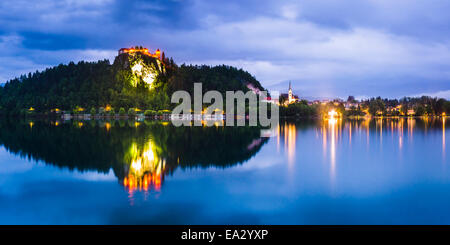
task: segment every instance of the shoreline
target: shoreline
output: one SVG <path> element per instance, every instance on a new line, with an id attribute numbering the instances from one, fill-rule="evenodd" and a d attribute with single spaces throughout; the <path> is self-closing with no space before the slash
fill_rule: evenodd
<path id="1" fill-rule="evenodd" d="M 141 120 L 157 120 L 165 121 L 173 119 L 172 114 L 155 115 L 147 116 L 140 114 L 135 116 L 125 115 L 98 115 L 92 116 L 88 114 L 76 115 L 70 115 L 66 114 L 62 115 L 54 115 L 37 114 L 33 115 L 28 115 L 24 116 L 16 115 L 0 115 L 0 118 L 4 118 L 12 119 L 10 118 L 33 119 L 42 119 L 61 120 L 65 121 L 72 120 Z M 448 118 L 450 115 L 417 116 L 413 116 L 349 116 L 335 117 L 332 119 L 343 120 L 360 120 L 383 119 L 434 119 Z M 216 117 L 204 118 L 202 114 L 186 114 L 187 118 L 182 119 L 185 120 L 226 120 L 226 115 L 221 115 L 220 117 Z M 307 117 L 280 116 L 279 119 L 282 120 L 328 120 L 332 118 L 316 116 Z M 249 120 L 247 116 L 246 121 Z M 181 114 L 176 117 L 182 116 Z"/>

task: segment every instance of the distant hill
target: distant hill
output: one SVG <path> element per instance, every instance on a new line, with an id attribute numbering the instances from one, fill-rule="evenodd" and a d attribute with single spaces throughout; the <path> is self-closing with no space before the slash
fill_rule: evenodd
<path id="1" fill-rule="evenodd" d="M 203 90 L 217 90 L 224 94 L 225 91 L 236 90 L 248 91 L 247 84 L 264 91 L 260 83 L 248 72 L 229 66 L 224 65 L 212 67 L 208 66 L 176 65 L 173 60 L 162 56 L 152 56 L 142 52 L 133 53 L 121 53 L 117 56 L 112 64 L 107 60 L 92 62 L 81 61 L 76 64 L 72 62 L 66 65 L 59 65 L 40 72 L 30 73 L 8 81 L 0 90 L 0 111 L 4 114 L 18 114 L 27 110 L 46 113 L 56 109 L 70 111 L 76 108 L 87 111 L 92 108 L 104 107 L 108 105 L 112 107 L 117 111 L 119 107 L 129 108 L 133 107 L 156 110 L 165 109 L 171 109 L 174 105 L 170 104 L 170 95 L 177 90 L 186 90 L 192 94 L 194 81 L 203 83 Z"/>

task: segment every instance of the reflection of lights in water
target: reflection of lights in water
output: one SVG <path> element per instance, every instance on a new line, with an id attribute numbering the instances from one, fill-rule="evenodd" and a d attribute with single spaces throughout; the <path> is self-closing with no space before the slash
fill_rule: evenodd
<path id="1" fill-rule="evenodd" d="M 106 130 L 109 131 L 111 127 L 111 124 L 108 122 L 106 122 L 105 125 Z"/>
<path id="2" fill-rule="evenodd" d="M 443 116 L 442 121 L 442 145 L 443 155 L 445 158 L 445 145 L 446 141 L 445 134 L 445 124 L 446 122 L 445 113 L 443 113 L 444 118 Z"/>
<path id="3" fill-rule="evenodd" d="M 366 139 L 367 147 L 368 149 L 370 140 L 369 138 L 370 136 L 369 128 L 369 124 L 371 119 L 367 117 L 364 117 L 364 119 L 362 127 L 365 127 L 366 129 Z"/>
<path id="4" fill-rule="evenodd" d="M 351 147 L 352 139 L 352 122 L 350 122 L 349 125 L 349 144 Z"/>
<path id="5" fill-rule="evenodd" d="M 325 124 L 323 124 L 321 131 L 322 129 L 322 135 L 323 147 L 323 151 L 324 157 L 326 157 L 327 147 L 327 132 Z"/>
<path id="6" fill-rule="evenodd" d="M 329 118 L 326 122 L 322 124 L 322 133 L 323 155 L 325 159 L 329 159 L 330 173 L 330 180 L 333 184 L 336 174 L 336 161 L 337 147 L 338 141 L 342 136 L 342 118 Z M 349 136 L 350 139 L 353 130 L 352 122 L 349 122 L 347 129 L 348 129 Z M 329 146 L 329 158 L 328 158 L 327 149 Z M 358 124 L 355 124 L 356 129 L 358 132 Z M 351 138 L 349 142 L 351 145 Z"/>
<path id="7" fill-rule="evenodd" d="M 322 130 L 321 128 L 322 133 L 323 155 L 326 160 L 327 154 L 328 143 L 329 141 L 330 153 L 330 178 L 332 182 L 334 181 L 336 172 L 336 146 L 339 135 L 339 131 L 341 130 L 341 119 L 333 118 L 329 118 L 326 123 L 322 123 Z M 352 127 L 350 122 L 349 131 L 349 135 L 351 135 Z M 328 141 L 328 133 L 330 138 Z"/>
<path id="8" fill-rule="evenodd" d="M 379 120 L 380 128 L 380 144 L 382 144 L 383 138 L 383 133 L 382 135 L 383 129 L 383 120 L 382 116 Z"/>
<path id="9" fill-rule="evenodd" d="M 289 166 L 293 166 L 295 159 L 295 155 L 296 137 L 296 129 L 295 124 L 289 124 L 287 129 L 288 141 L 288 146 L 287 150 L 288 154 L 288 162 Z"/>
<path id="10" fill-rule="evenodd" d="M 399 145 L 400 151 L 403 147 L 403 125 L 404 119 L 402 119 L 404 118 L 400 119 L 398 123 L 399 139 Z"/>
<path id="11" fill-rule="evenodd" d="M 34 123 L 33 122 L 29 122 L 29 126 L 32 130 L 32 128 L 34 125 Z"/>
<path id="12" fill-rule="evenodd" d="M 330 152 L 331 173 L 331 174 L 334 179 L 335 174 L 336 156 L 336 142 L 337 134 L 336 129 L 337 119 L 331 118 L 328 122 L 329 127 L 331 130 Z"/>
<path id="13" fill-rule="evenodd" d="M 408 141 L 412 141 L 413 139 L 413 130 L 415 126 L 415 119 L 411 118 L 409 118 L 407 119 L 408 135 L 409 133 Z"/>
<path id="14" fill-rule="evenodd" d="M 296 128 L 295 124 L 285 122 L 283 126 L 277 125 L 277 151 L 279 151 L 280 147 L 280 138 L 284 136 L 284 150 L 286 154 L 287 152 L 288 164 L 289 168 L 291 168 L 294 164 L 295 160 L 296 134 Z"/>
<path id="15" fill-rule="evenodd" d="M 123 185 L 128 189 L 130 194 L 130 198 L 134 197 L 133 196 L 133 192 L 138 190 L 140 191 L 142 190 L 147 191 L 151 189 L 158 191 L 160 191 L 162 181 L 165 168 L 165 161 L 162 159 L 160 159 L 155 155 L 152 142 L 150 140 L 143 148 L 142 153 L 138 148 L 137 144 L 133 144 L 130 149 L 131 162 L 128 170 L 128 174 L 123 181 Z"/>
<path id="16" fill-rule="evenodd" d="M 337 123 L 337 119 L 333 118 L 332 118 L 328 120 L 328 124 L 331 125 L 335 125 Z"/>
<path id="17" fill-rule="evenodd" d="M 391 120 L 390 124 L 391 130 L 391 134 L 393 138 L 394 132 L 394 124 L 393 120 Z"/>
<path id="18" fill-rule="evenodd" d="M 278 131 L 277 136 L 277 151 L 279 154 L 280 150 L 280 140 L 281 128 L 280 124 L 277 124 L 277 133 Z"/>

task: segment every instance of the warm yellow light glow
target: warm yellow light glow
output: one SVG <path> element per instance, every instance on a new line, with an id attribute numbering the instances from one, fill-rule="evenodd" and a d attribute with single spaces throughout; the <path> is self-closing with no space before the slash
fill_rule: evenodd
<path id="1" fill-rule="evenodd" d="M 140 61 L 131 67 L 132 73 L 138 76 L 141 76 L 143 81 L 151 87 L 157 75 L 151 72 L 150 69 L 144 69 L 144 66 L 141 61 Z"/>
<path id="2" fill-rule="evenodd" d="M 333 181 L 335 177 L 336 167 L 336 142 L 338 137 L 337 126 L 337 119 L 333 118 L 329 120 L 329 128 L 331 128 L 330 132 L 331 136 L 330 147 L 330 159 L 331 167 L 330 165 L 331 177 Z"/>
<path id="3" fill-rule="evenodd" d="M 105 111 L 109 112 L 110 110 L 111 112 L 111 108 L 112 109 L 110 105 L 108 105 L 105 107 Z"/>
<path id="4" fill-rule="evenodd" d="M 131 169 L 136 173 L 140 173 L 142 170 L 142 158 L 138 158 L 138 159 L 133 160 L 130 166 L 130 170 Z"/>
<path id="5" fill-rule="evenodd" d="M 287 127 L 285 127 L 286 132 L 285 133 L 287 136 L 287 145 L 288 161 L 288 165 L 291 170 L 295 162 L 296 141 L 296 135 L 297 133 L 295 124 L 291 123 L 293 124 L 288 124 Z"/>
<path id="6" fill-rule="evenodd" d="M 132 192 L 135 190 L 142 190 L 147 191 L 151 186 L 156 190 L 160 190 L 161 185 L 163 176 L 163 172 L 165 168 L 165 164 L 164 160 L 160 159 L 155 155 L 154 151 L 154 147 L 151 141 L 150 141 L 144 146 L 142 151 L 139 149 L 137 144 L 133 144 L 130 149 L 131 161 L 128 172 L 128 176 L 124 178 L 123 182 L 124 186 L 128 188 Z"/>
<path id="7" fill-rule="evenodd" d="M 156 77 L 156 74 L 150 73 L 147 74 L 142 77 L 142 78 L 145 83 L 151 86 Z"/>
<path id="8" fill-rule="evenodd" d="M 153 54 L 146 48 L 124 48 L 119 51 L 119 54 L 124 53 L 132 54 L 139 53 L 152 57 L 156 58 L 161 59 L 161 51 L 158 49 L 156 50 L 154 54 Z"/>
<path id="9" fill-rule="evenodd" d="M 445 156 L 446 140 L 445 133 L 445 129 L 446 131 L 445 127 L 446 119 L 444 116 L 442 119 L 442 148 L 444 158 Z"/>
<path id="10" fill-rule="evenodd" d="M 32 106 L 31 108 L 30 106 L 29 111 L 34 111 L 35 110 Z"/>
<path id="11" fill-rule="evenodd" d="M 332 119 L 337 117 L 338 115 L 338 114 L 334 109 L 328 112 L 328 114 L 329 118 Z"/>
<path id="12" fill-rule="evenodd" d="M 133 73 L 138 75 L 142 75 L 142 70 L 143 66 L 141 62 L 139 60 L 139 62 L 135 64 L 135 65 L 131 67 L 131 69 Z"/>

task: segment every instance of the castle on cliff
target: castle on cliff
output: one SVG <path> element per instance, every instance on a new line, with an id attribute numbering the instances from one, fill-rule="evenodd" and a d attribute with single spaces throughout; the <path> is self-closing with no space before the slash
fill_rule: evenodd
<path id="1" fill-rule="evenodd" d="M 165 60 L 165 56 L 163 51 L 162 53 L 158 48 L 154 53 L 152 53 L 148 50 L 150 49 L 144 48 L 141 46 L 140 47 L 136 46 L 137 47 L 127 48 L 122 48 L 118 50 L 118 55 L 120 55 L 126 53 L 131 54 L 135 53 L 139 53 L 152 57 L 159 59 L 159 60 L 163 61 Z"/>

